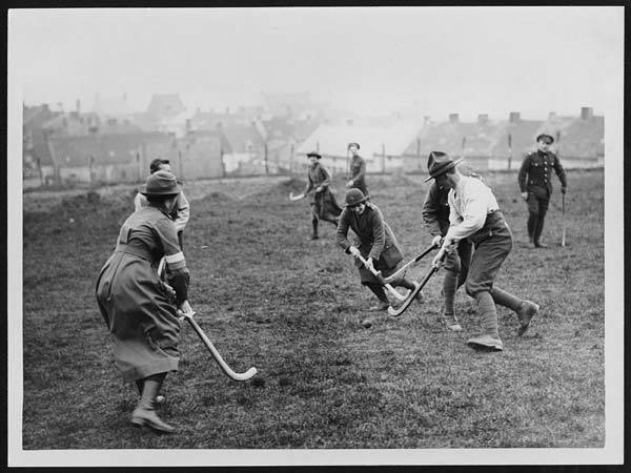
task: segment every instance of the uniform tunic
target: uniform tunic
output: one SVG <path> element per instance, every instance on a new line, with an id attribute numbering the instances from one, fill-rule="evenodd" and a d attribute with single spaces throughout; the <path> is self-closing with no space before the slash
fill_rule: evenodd
<path id="1" fill-rule="evenodd" d="M 351 210 L 346 206 L 342 212 L 337 229 L 336 238 L 338 245 L 348 253 L 352 243 L 347 239 L 349 227 L 359 239 L 359 244 L 358 248 L 361 254 L 365 259 L 372 258 L 375 269 L 382 271 L 383 277 L 387 277 L 395 272 L 403 259 L 403 255 L 396 239 L 388 224 L 384 220 L 381 212 L 375 204 L 367 203 L 364 211 L 361 215 Z M 380 284 L 379 280 L 356 259 L 356 266 L 358 267 L 362 283 L 375 283 Z M 396 286 L 398 281 L 394 281 L 391 285 Z"/>
<path id="2" fill-rule="evenodd" d="M 430 232 L 433 237 L 438 236 L 444 237 L 449 227 L 449 221 L 450 209 L 448 199 L 449 189 L 441 187 L 434 180 L 429 188 L 424 201 L 422 213 L 424 221 Z M 466 279 L 471 258 L 472 247 L 470 241 L 466 238 L 459 241 L 457 252 L 451 252 L 446 256 L 444 267 L 447 270 L 459 273 L 458 282 L 458 286 L 462 285 Z"/>
<path id="3" fill-rule="evenodd" d="M 330 222 L 337 223 L 337 220 L 342 210 L 337 203 L 335 197 L 329 189 L 331 179 L 327 170 L 317 161 L 314 165 L 309 167 L 308 174 L 308 182 L 304 192 L 306 194 L 320 186 L 324 189 L 319 192 L 314 192 L 310 194 L 310 201 L 313 213 L 316 218 Z"/>
<path id="4" fill-rule="evenodd" d="M 350 179 L 352 182 L 351 188 L 357 188 L 361 190 L 365 197 L 369 197 L 367 186 L 365 181 L 366 167 L 366 162 L 362 157 L 358 155 L 354 155 L 351 160 L 350 167 Z"/>
<path id="5" fill-rule="evenodd" d="M 449 190 L 448 201 L 450 208 L 450 226 L 445 237 L 444 247 L 467 238 L 472 242 L 474 249 L 466 282 L 467 293 L 472 296 L 480 292 L 491 291 L 494 280 L 502 264 L 512 249 L 512 234 L 500 210 L 496 200 L 490 189 L 478 179 L 470 177 L 463 176 L 455 189 Z"/>
<path id="6" fill-rule="evenodd" d="M 121 371 L 124 382 L 130 382 L 145 378 L 151 375 L 178 369 L 179 357 L 178 347 L 180 328 L 176 306 L 185 300 L 188 277 L 184 257 L 179 246 L 174 223 L 158 208 L 149 205 L 131 215 L 122 226 L 115 251 L 105 264 L 98 277 L 96 292 L 99 308 L 112 335 L 114 346 L 115 365 Z M 166 264 L 174 279 L 172 283 L 178 294 L 174 301 L 164 284 L 159 278 L 156 271 L 158 263 L 164 255 Z"/>
<path id="7" fill-rule="evenodd" d="M 550 197 L 552 193 L 552 187 L 551 172 L 554 168 L 564 190 L 567 186 L 567 181 L 565 172 L 558 158 L 553 152 L 538 151 L 530 153 L 524 158 L 518 176 L 518 180 L 520 191 L 528 193 L 527 202 L 529 213 L 528 230 L 530 238 L 538 242 L 543 229 L 544 221 L 549 205 Z"/>

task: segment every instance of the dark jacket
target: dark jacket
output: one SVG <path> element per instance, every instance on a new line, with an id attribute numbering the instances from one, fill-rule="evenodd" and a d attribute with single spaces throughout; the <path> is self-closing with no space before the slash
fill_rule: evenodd
<path id="1" fill-rule="evenodd" d="M 567 188 L 567 183 L 565 171 L 558 158 L 554 153 L 550 152 L 535 151 L 526 155 L 522 163 L 518 176 L 518 181 L 521 192 L 529 191 L 531 187 L 536 187 L 547 188 L 549 193 L 552 194 L 551 169 L 554 169 L 560 181 L 563 188 Z"/>
<path id="2" fill-rule="evenodd" d="M 347 238 L 349 227 L 356 234 L 360 241 L 359 250 L 365 259 L 372 258 L 376 269 L 380 270 L 393 268 L 404 259 L 396 239 L 388 224 L 384 220 L 381 212 L 375 204 L 367 203 L 365 211 L 360 215 L 345 207 L 340 217 L 336 237 L 338 245 L 348 253 L 351 243 Z M 361 266 L 361 262 L 357 261 L 357 267 Z"/>
<path id="3" fill-rule="evenodd" d="M 448 202 L 448 197 L 449 189 L 438 186 L 434 180 L 429 188 L 424 201 L 422 213 L 424 221 L 432 236 L 445 236 L 449 226 L 449 220 L 450 208 Z"/>
<path id="4" fill-rule="evenodd" d="M 368 192 L 367 187 L 365 180 L 366 168 L 366 162 L 360 155 L 356 155 L 352 157 L 350 165 L 350 175 L 349 180 L 353 181 L 351 188 L 358 188 L 363 192 L 365 196 L 368 196 Z"/>

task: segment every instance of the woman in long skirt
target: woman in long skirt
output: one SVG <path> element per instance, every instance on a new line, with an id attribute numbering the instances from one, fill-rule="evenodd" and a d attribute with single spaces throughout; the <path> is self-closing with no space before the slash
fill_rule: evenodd
<path id="1" fill-rule="evenodd" d="M 169 215 L 182 189 L 174 175 L 166 171 L 159 171 L 149 176 L 145 184 L 139 190 L 148 199 L 148 205 L 133 213 L 124 223 L 120 231 L 115 251 L 101 270 L 97 283 L 96 294 L 100 310 L 111 333 L 114 346 L 115 365 L 121 371 L 123 382 L 136 382 L 141 395 L 139 402 L 132 414 L 131 423 L 137 426 L 147 425 L 160 432 L 174 432 L 174 428 L 160 419 L 154 409 L 155 402 L 167 373 L 178 369 L 179 357 L 178 344 L 180 336 L 180 324 L 177 312 L 179 306 L 186 310 L 189 275 L 179 243 L 175 226 Z M 164 256 L 169 272 L 168 286 L 162 282 L 157 273 L 158 264 Z"/>

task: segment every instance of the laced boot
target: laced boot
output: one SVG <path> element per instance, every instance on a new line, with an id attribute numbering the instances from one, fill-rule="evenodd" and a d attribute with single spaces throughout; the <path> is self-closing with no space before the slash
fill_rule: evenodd
<path id="1" fill-rule="evenodd" d="M 141 398 L 131 417 L 131 423 L 139 428 L 145 425 L 159 432 L 166 433 L 171 433 L 175 431 L 175 428 L 161 420 L 156 413 L 154 407 L 156 398 L 158 394 L 165 376 L 165 372 L 160 374 L 151 376 L 144 379 L 144 384 Z"/>

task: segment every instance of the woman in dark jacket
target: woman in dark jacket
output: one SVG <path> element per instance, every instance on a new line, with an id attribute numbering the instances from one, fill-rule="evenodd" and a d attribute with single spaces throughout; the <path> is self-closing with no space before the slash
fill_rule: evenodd
<path id="1" fill-rule="evenodd" d="M 97 283 L 96 294 L 99 308 L 111 333 L 114 346 L 115 365 L 121 372 L 124 382 L 136 382 L 142 396 L 132 414 L 131 421 L 136 426 L 146 425 L 161 432 L 173 432 L 174 428 L 161 420 L 154 411 L 154 404 L 167 373 L 178 369 L 180 325 L 177 312 L 179 307 L 187 311 L 187 290 L 189 282 L 189 275 L 174 223 L 169 216 L 182 189 L 174 175 L 166 171 L 158 171 L 148 177 L 145 185 L 141 186 L 140 191 L 148 200 L 148 204 L 127 218 L 120 231 L 115 251 L 102 268 Z M 168 286 L 163 283 L 157 273 L 158 264 L 164 256 L 169 275 Z"/>
<path id="2" fill-rule="evenodd" d="M 310 163 L 307 179 L 307 185 L 303 194 L 305 196 L 309 195 L 312 212 L 312 225 L 313 229 L 312 240 L 319 239 L 318 232 L 319 221 L 323 220 L 337 225 L 339 216 L 342 210 L 337 203 L 334 194 L 330 191 L 329 186 L 331 182 L 331 178 L 328 172 L 320 163 L 321 155 L 315 152 L 311 152 L 307 154 Z"/>
<path id="3" fill-rule="evenodd" d="M 382 213 L 377 206 L 368 202 L 360 189 L 350 189 L 346 196 L 346 205 L 341 215 L 337 229 L 337 243 L 349 254 L 360 255 L 367 260 L 367 265 L 382 273 L 384 278 L 395 273 L 403 259 L 403 255 L 396 239 L 388 224 L 384 221 Z M 390 304 L 383 285 L 375 275 L 357 259 L 357 264 L 362 284 L 368 287 L 377 297 L 382 304 L 378 305 L 370 310 L 387 310 Z M 390 284 L 394 287 L 400 286 L 411 290 L 415 289 L 415 285 L 401 276 Z M 348 239 L 348 232 L 349 228 L 353 231 L 359 240 L 354 246 Z"/>

